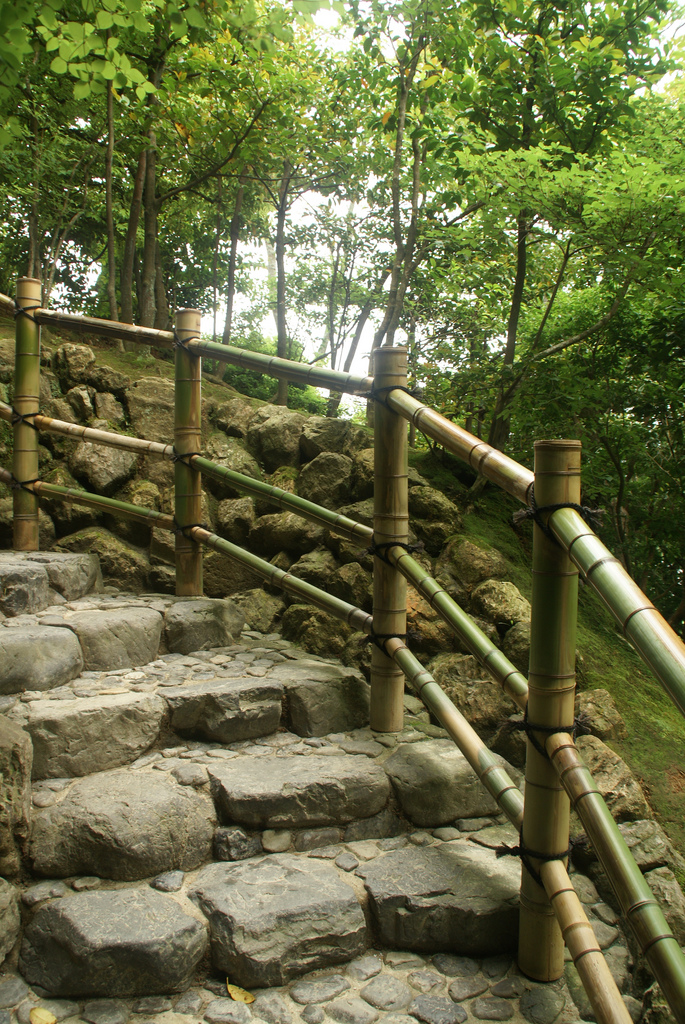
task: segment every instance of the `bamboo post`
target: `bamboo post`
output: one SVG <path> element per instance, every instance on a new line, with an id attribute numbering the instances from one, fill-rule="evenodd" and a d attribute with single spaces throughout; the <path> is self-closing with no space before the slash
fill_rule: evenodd
<path id="1" fill-rule="evenodd" d="M 543 751 L 549 728 L 570 731 L 574 718 L 575 680 L 575 643 L 577 608 L 578 572 L 563 548 L 536 524 L 534 531 L 531 639 L 527 720 L 533 731 L 527 741 L 525 808 L 521 837 L 521 847 L 545 856 L 565 853 L 568 847 L 570 804 L 554 768 Z M 562 975 L 564 966 L 563 937 L 544 889 L 528 868 L 537 873 L 543 860 L 528 854 L 523 860 L 519 938 L 519 967 L 526 975 L 540 981 L 553 981 Z M 535 442 L 535 501 L 538 507 L 580 500 L 580 442 L 561 440 Z M 536 724 L 544 731 L 534 733 Z"/>
<path id="2" fill-rule="evenodd" d="M 13 407 L 15 416 L 13 435 L 13 475 L 16 482 L 34 481 L 38 476 L 38 434 L 29 421 L 17 418 L 37 413 L 39 409 L 40 377 L 40 326 L 33 320 L 30 310 L 41 305 L 41 281 L 34 278 L 22 277 L 17 280 L 16 299 L 18 307 L 28 310 L 26 314 L 18 313 L 16 320 L 15 372 Z M 39 531 L 38 502 L 35 494 L 17 487 L 13 495 L 13 544 L 16 551 L 35 551 L 39 549 Z"/>
<path id="3" fill-rule="evenodd" d="M 406 543 L 408 539 L 408 479 L 407 426 L 404 419 L 389 409 L 383 401 L 378 401 L 375 408 L 374 456 L 374 541 L 376 545 L 391 543 Z M 372 729 L 381 732 L 398 732 L 403 728 L 404 673 L 379 647 L 372 648 L 370 725 Z M 373 624 L 375 633 L 381 635 L 406 635 L 406 580 L 396 569 L 376 555 L 374 559 Z M 407 349 L 402 347 L 380 347 L 374 352 L 374 390 L 384 397 L 386 387 L 407 387 Z"/>
<path id="4" fill-rule="evenodd" d="M 175 416 L 174 445 L 177 456 L 198 453 L 201 449 L 201 357 L 193 355 L 184 348 L 183 341 L 200 336 L 200 310 L 184 309 L 178 311 L 176 317 L 176 334 L 178 341 L 175 351 Z M 175 464 L 175 516 L 177 529 L 175 545 L 176 559 L 176 596 L 200 596 L 203 592 L 202 569 L 202 547 L 179 531 L 181 527 L 201 525 L 201 497 L 202 491 L 201 472 L 178 460 Z"/>

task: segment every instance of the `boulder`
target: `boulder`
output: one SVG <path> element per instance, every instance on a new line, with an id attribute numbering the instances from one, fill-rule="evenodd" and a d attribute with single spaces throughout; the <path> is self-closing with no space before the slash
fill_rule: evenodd
<path id="1" fill-rule="evenodd" d="M 324 861 L 298 858 L 293 855 L 282 854 L 231 864 L 213 864 L 200 871 L 190 893 L 209 920 L 211 957 L 214 967 L 244 987 L 267 987 L 283 985 L 291 978 L 312 970 L 352 959 L 363 952 L 367 941 L 364 915 L 351 887 L 340 878 L 334 867 Z"/>
<path id="2" fill-rule="evenodd" d="M 172 898 L 147 887 L 104 892 L 83 892 L 45 903 L 37 912 L 26 930 L 20 953 L 20 970 L 29 983 L 42 988 L 53 997 L 133 997 L 182 991 L 192 983 L 195 972 L 207 948 L 207 928 L 203 921 L 191 915 Z"/>
<path id="3" fill-rule="evenodd" d="M 450 627 L 443 620 L 429 603 L 410 587 L 407 592 L 407 626 L 411 633 L 410 646 L 412 651 L 420 657 L 432 657 L 441 653 L 456 650 L 458 646 L 458 641 Z"/>
<path id="4" fill-rule="evenodd" d="M 502 651 L 515 667 L 527 677 L 529 669 L 530 646 L 531 626 L 530 621 L 519 621 L 507 630 L 502 641 Z"/>
<path id="5" fill-rule="evenodd" d="M 464 756 L 450 740 L 429 740 L 410 744 L 401 744 L 393 750 L 384 765 L 405 815 L 417 826 L 432 828 L 450 824 L 460 818 L 479 817 L 497 812 L 497 804 L 487 792 Z M 502 759 L 502 766 L 513 771 Z"/>
<path id="6" fill-rule="evenodd" d="M 242 438 L 246 435 L 249 423 L 255 412 L 255 407 L 248 399 L 236 396 L 215 406 L 209 416 L 216 422 L 217 427 L 231 437 Z"/>
<path id="7" fill-rule="evenodd" d="M 272 472 L 281 466 L 298 466 L 300 461 L 300 438 L 307 420 L 305 416 L 282 407 L 267 404 L 258 409 L 250 420 L 246 435 L 247 447 L 267 472 Z"/>
<path id="8" fill-rule="evenodd" d="M 188 654 L 193 651 L 204 650 L 214 647 L 227 646 L 235 642 L 239 636 L 245 621 L 244 615 L 232 601 L 216 599 L 196 598 L 197 599 L 176 602 L 167 609 L 164 619 L 164 627 L 166 644 L 170 652 Z"/>
<path id="9" fill-rule="evenodd" d="M 342 566 L 331 573 L 327 582 L 326 589 L 335 596 L 355 606 L 368 611 L 372 611 L 373 601 L 373 582 L 372 575 L 365 570 L 359 563 L 353 562 Z"/>
<path id="10" fill-rule="evenodd" d="M 154 770 L 136 771 L 118 769 L 77 779 L 54 804 L 34 812 L 31 834 L 30 856 L 35 874 L 55 878 L 82 874 L 129 881 L 176 869 L 191 870 L 210 857 L 215 818 L 211 800 L 190 786 L 181 786 L 166 773 Z"/>
<path id="11" fill-rule="evenodd" d="M 596 736 L 587 735 L 578 737 L 577 746 L 583 760 L 591 772 L 597 787 L 614 818 L 618 822 L 652 818 L 652 814 L 642 789 L 625 762 L 612 750 Z"/>
<path id="12" fill-rule="evenodd" d="M 475 587 L 472 593 L 472 608 L 475 613 L 498 626 L 504 626 L 509 627 L 520 621 L 530 621 L 531 615 L 531 609 L 530 604 L 512 583 L 493 580 L 487 580 Z"/>
<path id="13" fill-rule="evenodd" d="M 340 658 L 347 643 L 354 634 L 353 630 L 340 620 L 322 611 L 305 605 L 293 604 L 283 614 L 281 628 L 284 638 L 298 643 L 311 653 L 323 657 Z"/>
<path id="14" fill-rule="evenodd" d="M 29 557 L 31 563 L 41 565 L 47 574 L 50 587 L 64 597 L 66 601 L 74 601 L 102 588 L 99 560 L 97 554 L 78 554 L 62 552 L 32 552 Z"/>
<path id="15" fill-rule="evenodd" d="M 143 509 L 162 511 L 162 497 L 159 487 L 153 482 L 142 479 L 134 479 L 121 492 L 116 494 L 116 498 Z M 147 547 L 150 542 L 154 521 L 140 522 L 112 514 L 105 514 L 105 523 L 112 532 L 132 544 L 142 547 Z M 169 535 L 173 543 L 173 533 Z"/>
<path id="16" fill-rule="evenodd" d="M 239 546 L 245 546 L 251 529 L 255 520 L 255 509 L 253 499 L 248 497 L 224 500 L 219 503 L 216 519 L 216 531 L 222 537 Z"/>
<path id="17" fill-rule="evenodd" d="M 122 404 L 116 399 L 114 395 L 108 392 L 96 393 L 94 397 L 94 405 L 97 418 L 104 420 L 113 425 L 122 425 L 124 421 L 124 410 Z"/>
<path id="18" fill-rule="evenodd" d="M 89 363 L 85 369 L 85 382 L 94 388 L 96 392 L 111 392 L 119 402 L 126 402 L 127 394 L 131 386 L 131 379 L 125 374 L 105 364 Z"/>
<path id="19" fill-rule="evenodd" d="M 131 606 L 121 608 L 65 613 L 65 620 L 77 635 L 82 648 L 85 667 L 88 671 L 135 667 L 147 664 L 158 655 L 163 623 L 160 613 L 150 608 Z"/>
<path id="20" fill-rule="evenodd" d="M 471 957 L 486 957 L 516 950 L 518 934 L 518 903 L 521 863 L 513 858 L 497 859 L 494 851 L 463 841 L 455 841 L 421 849 L 409 848 L 388 853 L 360 866 L 356 873 L 362 876 L 369 896 L 371 915 L 382 945 L 394 949 L 408 949 L 423 952 L 452 952 Z"/>
<path id="21" fill-rule="evenodd" d="M 102 510 L 87 507 L 54 497 L 50 498 L 41 499 L 46 506 L 54 523 L 57 536 L 69 535 L 77 531 L 84 530 L 100 522 L 105 514 Z M 64 464 L 59 464 L 43 477 L 47 482 L 56 484 L 63 487 L 72 487 L 79 488 L 79 484 L 68 470 Z"/>
<path id="22" fill-rule="evenodd" d="M 33 613 L 44 610 L 51 603 L 49 577 L 44 567 L 37 563 L 27 562 L 13 554 L 0 553 L 0 612 L 8 618 L 28 613 Z"/>
<path id="23" fill-rule="evenodd" d="M 284 512 L 262 516 L 255 521 L 249 536 L 249 548 L 264 557 L 269 558 L 284 550 L 300 555 L 322 545 L 326 532 L 320 527 L 303 519 L 294 513 Z"/>
<path id="24" fill-rule="evenodd" d="M 351 469 L 349 486 L 352 499 L 356 502 L 362 501 L 372 498 L 374 493 L 374 476 L 375 456 L 373 448 L 364 448 L 354 455 Z"/>
<path id="25" fill-rule="evenodd" d="M 81 422 L 86 422 L 92 418 L 94 414 L 94 409 L 90 389 L 85 385 L 80 385 L 70 388 L 66 393 L 65 397 L 71 408 L 77 420 Z"/>
<path id="26" fill-rule="evenodd" d="M 26 727 L 34 746 L 33 779 L 82 776 L 115 768 L 133 761 L 157 741 L 167 706 L 161 697 L 142 692 L 130 692 L 67 700 L 36 700 L 29 703 Z"/>
<path id="27" fill-rule="evenodd" d="M 0 662 L 2 669 L 0 676 L 0 693 L 17 693 L 26 690 L 47 690 L 59 686 L 79 676 L 84 666 L 83 656 L 78 639 L 70 629 L 50 626 L 19 626 L 11 628 L 0 628 Z"/>
<path id="28" fill-rule="evenodd" d="M 411 525 L 416 534 L 425 545 L 429 554 L 437 556 L 449 537 L 461 529 L 462 519 L 460 510 L 438 490 L 429 486 L 417 486 L 409 489 L 409 512 Z"/>
<path id="29" fill-rule="evenodd" d="M 307 420 L 300 438 L 300 446 L 303 462 L 310 461 L 325 452 L 340 454 L 350 456 L 368 444 L 368 436 L 362 428 L 354 425 L 348 420 L 338 419 L 322 416 L 311 416 Z"/>
<path id="30" fill-rule="evenodd" d="M 303 467 L 298 477 L 297 485 L 298 493 L 303 498 L 330 509 L 334 509 L 348 501 L 350 496 L 349 484 L 352 464 L 352 460 L 347 456 L 331 452 L 322 452 Z"/>
<path id="31" fill-rule="evenodd" d="M 436 565 L 436 573 L 445 572 L 451 575 L 470 591 L 477 584 L 486 580 L 503 578 L 507 571 L 507 562 L 495 549 L 483 547 L 463 537 L 459 537 L 449 543 L 441 554 Z"/>
<path id="32" fill-rule="evenodd" d="M 592 734 L 604 740 L 626 739 L 628 735 L 624 720 L 619 713 L 614 700 L 607 690 L 601 688 L 577 693 L 575 707 L 576 715 L 581 717 Z"/>
<path id="33" fill-rule="evenodd" d="M 242 593 L 236 594 L 234 598 L 236 604 L 243 612 L 247 628 L 266 634 L 276 631 L 285 608 L 285 602 L 279 597 L 268 594 L 261 588 L 256 588 Z"/>
<path id="34" fill-rule="evenodd" d="M 289 570 L 295 576 L 322 589 L 327 589 L 329 580 L 337 567 L 337 562 L 332 553 L 325 548 L 320 547 L 304 554 L 295 562 L 291 565 Z"/>
<path id="35" fill-rule="evenodd" d="M 210 598 L 223 598 L 244 591 L 249 591 L 261 586 L 263 579 L 262 575 L 251 569 L 246 565 L 218 551 L 209 551 L 203 559 L 203 586 L 206 596 Z"/>
<path id="36" fill-rule="evenodd" d="M 171 712 L 171 726 L 178 734 L 227 744 L 277 732 L 280 723 L 283 694 L 282 684 L 269 678 L 240 677 L 231 679 L 196 682 L 176 688 L 166 688 L 163 693 Z"/>
<path id="37" fill-rule="evenodd" d="M 668 923 L 679 945 L 685 947 L 685 897 L 673 872 L 668 867 L 664 866 L 650 871 L 645 874 L 645 878 L 660 905 Z"/>
<path id="38" fill-rule="evenodd" d="M 101 527 L 90 527 L 61 538 L 55 547 L 61 551 L 80 552 L 92 552 L 98 555 L 104 583 L 125 591 L 140 592 L 146 590 L 150 566 L 146 553 L 122 540 Z"/>
<path id="39" fill-rule="evenodd" d="M 0 548 L 12 549 L 13 545 L 13 498 L 0 498 Z M 54 541 L 56 533 L 55 525 L 50 515 L 39 507 L 39 545 L 42 550 L 50 548 Z M 52 510 L 52 502 L 48 507 Z M 0 456 L 3 454 L 0 446 Z"/>
<path id="40" fill-rule="evenodd" d="M 211 790 L 223 820 L 253 828 L 309 827 L 337 824 L 371 816 L 383 809 L 388 799 L 390 788 L 387 777 L 381 768 L 364 755 L 344 755 L 329 757 L 314 754 L 309 756 L 281 755 L 277 774 L 260 755 L 246 755 L 237 760 L 209 766 Z"/>
<path id="41" fill-rule="evenodd" d="M 512 702 L 497 683 L 490 679 L 473 656 L 460 654 L 446 654 L 439 656 L 430 663 L 429 669 L 438 683 L 479 735 L 492 734 L 512 712 Z"/>
<path id="42" fill-rule="evenodd" d="M 137 457 L 134 453 L 81 441 L 69 460 L 69 469 L 76 479 L 85 483 L 88 489 L 106 496 L 111 496 L 134 475 L 137 463 Z"/>
<path id="43" fill-rule="evenodd" d="M 138 437 L 169 444 L 173 443 L 174 433 L 174 385 L 173 381 L 158 377 L 135 380 L 126 393 L 130 423 L 134 432 Z"/>
<path id="44" fill-rule="evenodd" d="M 270 678 L 283 684 L 286 696 L 286 720 L 288 729 L 300 736 L 319 736 L 334 732 L 345 732 L 368 725 L 369 712 L 369 687 L 362 675 L 356 670 L 333 663 L 302 659 L 276 665 L 270 674 Z"/>
<path id="45" fill-rule="evenodd" d="M 0 877 L 0 964 L 2 964 L 15 945 L 20 933 L 20 917 L 18 893 L 14 886 Z"/>
<path id="46" fill-rule="evenodd" d="M 86 383 L 90 367 L 95 363 L 96 358 L 93 349 L 85 345 L 69 343 L 60 346 L 56 349 L 52 357 L 52 368 L 58 379 L 64 391 L 76 385 Z"/>
<path id="47" fill-rule="evenodd" d="M 235 438 L 227 438 L 223 433 L 214 433 L 208 438 L 203 450 L 206 458 L 232 471 L 260 481 L 264 477 L 256 460 L 245 448 L 242 442 Z M 240 489 L 226 480 L 216 478 L 207 474 L 202 477 L 207 489 L 219 499 L 244 498 L 244 492 Z"/>
<path id="48" fill-rule="evenodd" d="M 21 868 L 21 860 L 27 847 L 31 806 L 31 787 L 32 747 L 30 738 L 24 730 L 4 716 L 0 715 L 0 875 L 6 878 L 16 876 Z M 3 948 L 2 930 L 0 927 L 0 962 L 7 950 Z M 0 891 L 0 907 L 2 903 L 2 895 Z"/>

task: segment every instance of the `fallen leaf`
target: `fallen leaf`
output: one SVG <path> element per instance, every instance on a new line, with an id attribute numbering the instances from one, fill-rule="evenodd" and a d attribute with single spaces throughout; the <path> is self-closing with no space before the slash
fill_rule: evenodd
<path id="1" fill-rule="evenodd" d="M 57 1018 L 48 1010 L 38 1007 L 34 1007 L 29 1013 L 30 1024 L 56 1024 Z"/>
<path id="2" fill-rule="evenodd" d="M 255 998 L 251 993 L 235 985 L 230 984 L 227 980 L 226 985 L 229 996 L 234 1000 L 248 1004 L 254 1002 Z M 35 1022 L 35 1024 L 47 1024 L 47 1022 Z"/>

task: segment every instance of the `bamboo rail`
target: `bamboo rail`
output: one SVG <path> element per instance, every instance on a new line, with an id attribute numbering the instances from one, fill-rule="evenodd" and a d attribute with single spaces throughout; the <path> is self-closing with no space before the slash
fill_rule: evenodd
<path id="1" fill-rule="evenodd" d="M 175 346 L 174 433 L 175 520 L 179 528 L 175 534 L 176 596 L 200 596 L 203 590 L 202 547 L 186 535 L 184 528 L 202 523 L 202 474 L 188 463 L 187 456 L 198 453 L 201 448 L 201 358 L 189 352 L 185 344 L 186 340 L 197 335 L 200 329 L 201 315 L 200 310 L 184 309 L 178 311 L 176 321 L 176 335 L 179 343 Z"/>
<path id="2" fill-rule="evenodd" d="M 628 1024 L 629 1017 L 562 862 L 555 861 L 540 864 L 540 872 L 547 893 L 558 917 L 567 945 L 601 1024 Z M 399 664 L 412 686 L 459 746 L 481 781 L 495 798 L 516 828 L 520 827 L 522 816 L 522 798 L 520 792 L 472 728 L 430 675 L 398 638 L 390 638 L 383 643 L 388 655 Z M 367 634 L 373 633 L 373 617 L 353 606 L 322 591 L 200 527 L 191 527 L 186 530 L 196 540 L 214 548 L 247 565 L 267 580 L 325 610 Z M 28 486 L 39 495 L 58 497 L 96 508 L 107 508 L 139 522 L 150 522 L 170 531 L 176 531 L 175 522 L 170 515 L 68 487 L 38 481 Z M 674 988 L 661 967 L 662 955 L 653 968 L 667 996 Z M 650 919 L 641 921 L 643 941 L 651 942 Z M 550 747 L 556 742 L 571 742 L 566 734 L 558 734 L 547 740 Z M 676 953 L 669 947 L 667 952 L 674 972 L 679 967 Z M 0 468 L 0 481 L 11 484 L 11 474 Z M 588 827 L 589 833 L 602 859 L 602 848 Z M 668 927 L 658 922 L 660 936 L 668 935 Z M 605 805 L 603 810 L 623 843 Z M 640 903 L 656 903 L 651 895 Z M 629 864 L 633 859 L 626 847 L 626 860 Z M 632 865 L 638 877 L 643 878 L 633 860 Z M 604 804 L 595 790 L 598 808 Z M 641 906 L 635 906 L 634 911 L 640 913 Z"/>
<path id="3" fill-rule="evenodd" d="M 40 328 L 32 314 L 41 301 L 41 283 L 38 279 L 23 277 L 17 281 L 17 306 L 27 311 L 17 316 L 15 324 L 16 341 L 15 346 L 15 383 L 13 401 L 13 473 L 15 481 L 20 484 L 38 479 L 38 434 L 30 419 L 39 409 L 40 384 Z M 18 486 L 13 492 L 13 545 L 16 550 L 35 551 L 39 546 L 39 523 L 37 498 L 31 491 Z"/>
<path id="4" fill-rule="evenodd" d="M 528 728 L 541 727 L 543 739 L 548 728 L 570 728 L 575 716 L 575 661 L 578 573 L 564 550 L 535 523 L 533 540 L 533 576 L 531 634 L 527 716 Z M 544 751 L 544 747 L 528 733 L 527 738 L 525 810 L 521 835 L 521 845 L 545 857 L 568 850 L 570 803 Z M 545 891 L 535 877 L 543 860 L 531 853 L 523 862 L 519 943 L 519 966 L 525 974 L 540 981 L 556 981 L 564 972 L 563 938 Z M 537 441 L 535 445 L 535 485 L 539 506 L 580 501 L 580 441 Z"/>
<path id="5" fill-rule="evenodd" d="M 374 629 L 379 636 L 405 636 L 407 616 L 407 587 L 405 578 L 383 557 L 385 545 L 408 544 L 408 443 L 406 421 L 380 402 L 375 411 L 374 448 L 374 526 L 373 615 Z M 404 709 L 404 675 L 378 644 L 373 646 L 371 664 L 371 696 L 370 727 L 378 732 L 399 732 L 403 729 Z M 374 387 L 382 391 L 394 387 L 407 387 L 407 348 L 380 347 L 374 351 Z"/>

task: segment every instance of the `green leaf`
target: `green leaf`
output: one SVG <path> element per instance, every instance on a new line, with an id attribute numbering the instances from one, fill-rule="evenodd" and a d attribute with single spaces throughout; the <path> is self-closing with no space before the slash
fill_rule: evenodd
<path id="1" fill-rule="evenodd" d="M 194 7 L 189 7 L 185 13 L 186 20 L 189 25 L 196 28 L 205 28 L 206 24 L 205 20 L 199 10 Z"/>
<path id="2" fill-rule="evenodd" d="M 106 30 L 112 27 L 115 22 L 111 13 L 104 10 L 101 10 L 97 13 L 95 21 L 96 27 L 100 30 Z"/>
<path id="3" fill-rule="evenodd" d="M 57 55 L 52 61 L 50 65 L 51 70 L 56 74 L 64 74 L 67 70 L 68 66 L 66 60 L 61 56 Z"/>

